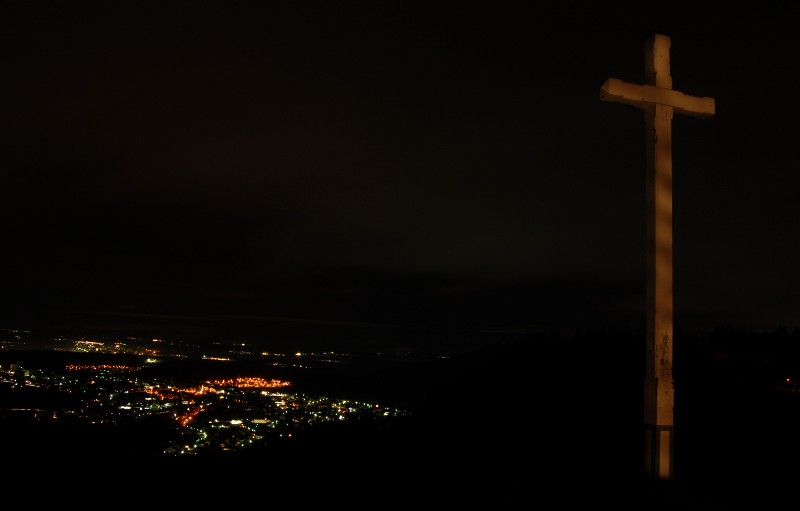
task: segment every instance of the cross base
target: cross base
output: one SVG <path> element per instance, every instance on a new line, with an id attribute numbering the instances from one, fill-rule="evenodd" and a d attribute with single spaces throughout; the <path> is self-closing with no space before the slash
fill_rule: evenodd
<path id="1" fill-rule="evenodd" d="M 672 479 L 674 475 L 674 426 L 670 425 L 657 425 L 645 423 L 644 428 L 645 439 L 644 466 L 646 474 L 650 476 L 658 477 L 662 479 Z"/>

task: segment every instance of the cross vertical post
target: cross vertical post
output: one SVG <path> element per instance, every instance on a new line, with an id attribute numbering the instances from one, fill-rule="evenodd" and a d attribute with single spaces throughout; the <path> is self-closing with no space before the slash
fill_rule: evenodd
<path id="1" fill-rule="evenodd" d="M 645 125 L 646 161 L 646 276 L 646 349 L 644 395 L 644 466 L 646 474 L 664 479 L 674 478 L 674 392 L 672 367 L 673 349 L 673 237 L 672 214 L 672 118 L 674 112 L 704 118 L 715 114 L 715 103 L 713 98 L 689 96 L 673 90 L 670 72 L 670 53 L 671 39 L 666 35 L 654 34 L 645 41 L 645 85 L 635 85 L 610 77 L 601 87 L 600 100 L 625 103 L 643 109 Z"/>

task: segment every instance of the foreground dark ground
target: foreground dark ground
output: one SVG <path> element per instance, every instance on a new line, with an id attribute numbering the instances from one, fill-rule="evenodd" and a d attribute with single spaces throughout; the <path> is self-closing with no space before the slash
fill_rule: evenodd
<path id="1" fill-rule="evenodd" d="M 255 498 L 300 503 L 342 501 L 356 507 L 435 504 L 484 504 L 503 509 L 536 503 L 557 508 L 610 505 L 617 509 L 725 509 L 751 503 L 761 509 L 772 509 L 793 496 L 800 471 L 800 396 L 781 384 L 797 370 L 798 333 L 779 332 L 757 335 L 723 328 L 709 337 L 676 336 L 675 352 L 676 422 L 676 475 L 670 482 L 648 478 L 642 471 L 642 414 L 643 340 L 637 333 L 597 332 L 562 338 L 552 331 L 536 334 L 524 343 L 491 346 L 451 359 L 390 369 L 330 383 L 339 391 L 371 397 L 382 395 L 410 408 L 408 418 L 388 426 L 329 427 L 275 448 L 197 458 L 154 459 L 147 456 L 110 456 L 101 439 L 63 438 L 43 449 L 32 431 L 5 431 L 3 458 L 9 480 L 35 481 L 47 490 L 38 499 L 79 495 L 89 500 L 141 496 L 146 489 L 168 489 L 167 498 L 182 502 L 233 504 Z"/>

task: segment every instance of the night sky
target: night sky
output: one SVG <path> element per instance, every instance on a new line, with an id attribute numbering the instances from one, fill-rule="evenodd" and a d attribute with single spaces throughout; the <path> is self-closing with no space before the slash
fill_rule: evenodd
<path id="1" fill-rule="evenodd" d="M 599 88 L 609 76 L 641 84 L 644 71 L 643 39 L 654 33 L 670 35 L 673 87 L 687 94 L 716 98 L 716 115 L 704 120 L 676 115 L 673 122 L 675 327 L 702 332 L 726 324 L 758 330 L 800 326 L 799 211 L 797 42 L 793 16 L 765 5 L 718 9 L 670 3 L 664 7 L 546 6 L 540 2 L 400 1 L 290 2 L 60 2 L 12 1 L 0 7 L 3 137 L 0 155 L 0 319 L 4 328 L 163 329 L 167 335 L 245 336 L 262 340 L 291 331 L 326 338 L 359 334 L 388 343 L 460 341 L 472 335 L 521 335 L 541 329 L 644 328 L 645 259 L 644 128 L 641 109 L 599 100 Z"/>

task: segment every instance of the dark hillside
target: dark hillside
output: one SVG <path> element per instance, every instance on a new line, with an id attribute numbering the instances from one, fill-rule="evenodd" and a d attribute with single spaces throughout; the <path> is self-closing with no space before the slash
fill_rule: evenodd
<path id="1" fill-rule="evenodd" d="M 132 443 L 112 457 L 102 447 L 114 437 L 102 431 L 53 431 L 43 439 L 34 438 L 47 432 L 8 423 L 5 453 L 16 453 L 17 466 L 76 466 L 96 481 L 148 474 L 149 479 L 189 487 L 209 478 L 217 482 L 205 490 L 207 499 L 223 498 L 222 488 L 234 486 L 247 493 L 266 484 L 289 492 L 317 488 L 306 496 L 310 500 L 332 492 L 354 493 L 369 502 L 391 496 L 392 503 L 442 502 L 468 504 L 483 502 L 510 508 L 523 499 L 574 506 L 614 505 L 616 509 L 723 509 L 755 498 L 765 508 L 790 496 L 800 469 L 796 461 L 800 456 L 800 392 L 796 386 L 798 334 L 782 331 L 760 334 L 723 328 L 703 338 L 678 332 L 675 339 L 676 439 L 676 479 L 667 482 L 646 478 L 643 473 L 642 391 L 644 340 L 640 333 L 601 331 L 562 337 L 556 332 L 540 332 L 523 342 L 492 345 L 448 359 L 435 359 L 347 375 L 318 374 L 306 388 L 408 405 L 409 414 L 399 420 L 325 425 L 298 435 L 293 441 L 244 452 L 165 460 L 138 455 L 157 434 L 152 424 Z M 78 441 L 94 448 L 85 451 Z"/>

